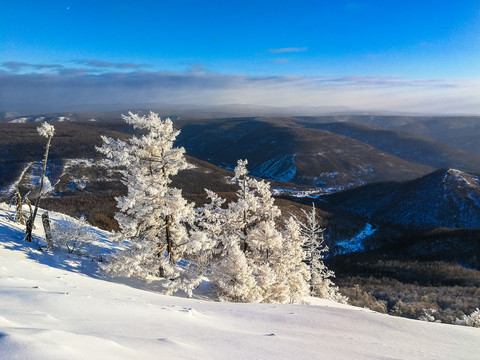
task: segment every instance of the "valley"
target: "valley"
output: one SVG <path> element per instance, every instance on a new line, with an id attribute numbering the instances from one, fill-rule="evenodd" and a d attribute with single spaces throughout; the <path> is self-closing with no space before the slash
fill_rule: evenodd
<path id="1" fill-rule="evenodd" d="M 471 134 L 466 129 L 476 129 L 480 118 L 430 118 L 363 116 L 327 117 L 264 117 L 201 119 L 176 119 L 173 124 L 182 130 L 176 144 L 185 147 L 190 167 L 173 178 L 173 185 L 180 188 L 187 199 L 202 207 L 206 199 L 205 188 L 215 191 L 227 199 L 234 199 L 236 188 L 229 180 L 237 160 L 247 158 L 250 174 L 270 181 L 277 194 L 276 202 L 285 216 L 292 214 L 302 217 L 301 209 L 308 209 L 314 202 L 330 251 L 326 262 L 337 274 L 336 282 L 342 293 L 355 300 L 357 305 L 400 316 L 419 318 L 425 309 L 434 308 L 443 322 L 449 322 L 480 307 L 478 270 L 480 266 L 480 156 L 472 146 L 456 147 L 454 141 L 441 142 L 441 137 L 425 130 L 407 133 L 408 128 L 425 129 L 433 122 L 458 128 L 453 137 L 468 139 Z M 113 217 L 116 210 L 115 197 L 126 193 L 117 172 L 106 169 L 95 147 L 101 144 L 101 135 L 125 140 L 133 133 L 115 114 L 89 113 L 70 116 L 64 114 L 25 117 L 24 122 L 13 119 L 0 123 L 0 148 L 3 156 L 0 162 L 0 200 L 10 202 L 15 188 L 23 195 L 30 191 L 29 198 L 35 198 L 35 185 L 44 144 L 36 132 L 39 119 L 52 121 L 56 129 L 52 144 L 47 173 L 52 190 L 42 201 L 42 207 L 77 217 L 84 215 L 90 223 L 106 230 L 119 229 Z"/>

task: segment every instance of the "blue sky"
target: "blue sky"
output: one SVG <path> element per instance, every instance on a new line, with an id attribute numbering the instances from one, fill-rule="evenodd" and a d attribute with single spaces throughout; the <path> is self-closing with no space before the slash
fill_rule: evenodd
<path id="1" fill-rule="evenodd" d="M 1 1 L 0 8 L 0 96 L 0 110 L 36 109 L 36 103 L 54 111 L 69 107 L 94 108 L 102 104 L 122 104 L 134 106 L 141 104 L 249 104 L 279 106 L 347 106 L 354 109 L 446 113 L 480 113 L 480 0 L 434 1 L 360 0 L 342 1 L 204 1 L 188 0 L 128 1 L 51 0 L 23 1 Z"/>

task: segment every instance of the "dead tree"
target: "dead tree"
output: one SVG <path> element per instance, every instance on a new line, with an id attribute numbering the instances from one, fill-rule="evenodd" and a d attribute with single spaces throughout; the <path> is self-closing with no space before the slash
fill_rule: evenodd
<path id="1" fill-rule="evenodd" d="M 14 220 L 15 222 L 19 222 L 20 224 L 25 225 L 24 215 L 22 205 L 22 198 L 21 196 L 18 188 L 16 188 L 15 191 L 14 200 L 16 207 L 15 217 Z"/>
<path id="2" fill-rule="evenodd" d="M 46 172 L 47 162 L 49 150 L 52 138 L 54 134 L 54 127 L 47 123 L 43 123 L 41 127 L 37 128 L 38 133 L 42 136 L 46 137 L 47 141 L 46 148 L 43 161 L 43 168 L 40 183 L 40 187 L 35 201 L 35 205 L 33 213 L 31 211 L 26 223 L 25 241 L 30 242 L 32 241 L 32 232 L 40 200 L 43 194 L 43 190 L 44 180 Z"/>
<path id="3" fill-rule="evenodd" d="M 53 242 L 51 230 L 51 226 L 49 216 L 47 211 L 45 211 L 42 215 L 42 222 L 45 234 L 46 244 L 47 242 L 47 248 L 51 249 L 52 247 L 53 249 Z"/>

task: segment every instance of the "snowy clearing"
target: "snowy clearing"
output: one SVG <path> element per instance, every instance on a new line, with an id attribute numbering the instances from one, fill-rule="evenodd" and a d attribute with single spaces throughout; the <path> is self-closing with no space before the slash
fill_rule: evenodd
<path id="1" fill-rule="evenodd" d="M 316 305 L 284 305 L 221 303 L 205 300 L 205 292 L 192 299 L 162 295 L 154 291 L 155 285 L 133 280 L 123 283 L 114 282 L 98 273 L 96 263 L 89 259 L 68 258 L 67 254 L 59 252 L 54 254 L 37 250 L 39 245 L 23 243 L 23 228 L 6 220 L 8 209 L 4 204 L 0 209 L 0 359 L 159 359 L 440 359 L 477 359 L 480 352 L 480 329 L 416 321 L 384 315 L 367 310 L 316 299 L 311 299 Z M 97 245 L 110 252 L 113 246 L 106 240 L 104 231 L 97 231 L 104 239 Z M 52 219 L 69 219 L 61 214 L 50 213 Z M 40 225 L 33 234 L 38 238 L 44 235 Z"/>
<path id="2" fill-rule="evenodd" d="M 355 252 L 360 252 L 364 251 L 364 246 L 363 241 L 368 237 L 372 235 L 376 232 L 377 228 L 373 225 L 367 222 L 364 229 L 360 231 L 357 235 L 349 239 L 337 241 L 335 245 L 336 245 L 336 254 L 345 254 Z"/>

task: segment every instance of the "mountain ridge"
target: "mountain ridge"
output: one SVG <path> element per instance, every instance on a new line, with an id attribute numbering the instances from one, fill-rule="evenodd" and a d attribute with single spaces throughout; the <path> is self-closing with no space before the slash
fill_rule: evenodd
<path id="1" fill-rule="evenodd" d="M 439 169 L 418 179 L 402 182 L 387 182 L 367 185 L 363 187 L 323 197 L 328 203 L 349 211 L 380 221 L 386 221 L 403 225 L 409 225 L 421 228 L 436 228 L 440 227 L 453 228 L 480 228 L 480 177 L 454 169 Z"/>

